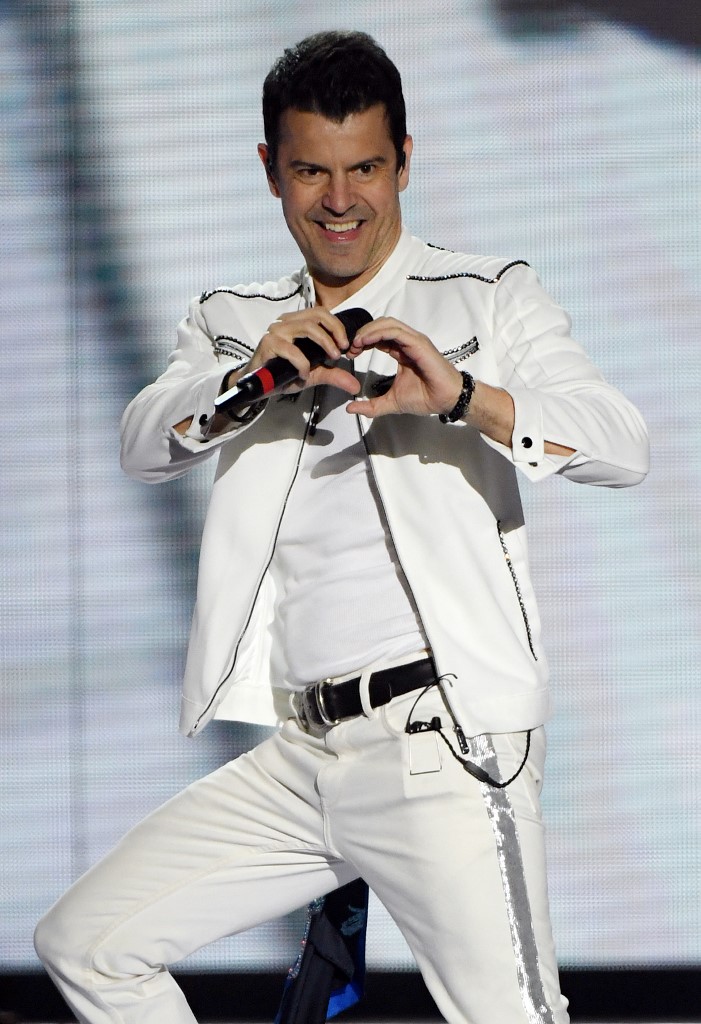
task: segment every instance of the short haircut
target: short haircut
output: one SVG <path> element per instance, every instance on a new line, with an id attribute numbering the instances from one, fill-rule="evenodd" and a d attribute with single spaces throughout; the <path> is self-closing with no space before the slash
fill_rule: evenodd
<path id="1" fill-rule="evenodd" d="M 384 104 L 388 117 L 389 131 L 397 156 L 397 170 L 404 165 L 404 143 L 406 136 L 406 111 L 399 71 L 380 46 L 367 33 L 352 31 L 328 31 L 312 35 L 285 51 L 268 73 L 263 86 L 263 113 L 265 137 L 269 152 L 269 164 L 272 169 L 277 161 L 280 118 L 287 109 L 317 113 L 340 124 L 349 114 L 360 113 L 378 104 Z"/>

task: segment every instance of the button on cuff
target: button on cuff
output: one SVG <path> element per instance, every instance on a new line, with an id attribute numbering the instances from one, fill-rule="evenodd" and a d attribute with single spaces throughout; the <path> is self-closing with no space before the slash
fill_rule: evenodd
<path id="1" fill-rule="evenodd" d="M 514 405 L 514 426 L 512 434 L 512 456 L 515 463 L 539 464 L 544 457 L 544 446 L 541 403 L 537 394 L 526 389 L 516 389 L 510 392 Z"/>

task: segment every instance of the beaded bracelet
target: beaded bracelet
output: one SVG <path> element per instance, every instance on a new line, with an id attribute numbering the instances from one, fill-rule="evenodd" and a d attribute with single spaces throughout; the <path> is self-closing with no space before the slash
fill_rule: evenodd
<path id="1" fill-rule="evenodd" d="M 468 410 L 475 387 L 475 383 L 474 379 L 470 373 L 466 371 L 460 371 L 463 382 L 463 386 L 456 403 L 450 412 L 439 414 L 439 418 L 442 423 L 453 423 L 462 418 Z"/>

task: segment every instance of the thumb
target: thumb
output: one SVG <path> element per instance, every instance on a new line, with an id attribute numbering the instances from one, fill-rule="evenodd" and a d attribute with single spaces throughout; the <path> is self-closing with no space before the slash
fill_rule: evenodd
<path id="1" fill-rule="evenodd" d="M 349 402 L 346 406 L 347 413 L 361 415 L 368 418 L 374 418 L 383 415 L 392 411 L 386 407 L 387 403 L 381 398 L 357 400 Z"/>

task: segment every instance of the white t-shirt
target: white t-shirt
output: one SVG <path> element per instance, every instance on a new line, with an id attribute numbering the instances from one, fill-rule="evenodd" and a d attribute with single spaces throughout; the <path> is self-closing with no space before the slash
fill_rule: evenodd
<path id="1" fill-rule="evenodd" d="M 409 589 L 400 567 L 372 477 L 372 472 L 356 417 L 344 411 L 349 396 L 337 389 L 326 387 L 319 390 L 321 406 L 316 434 L 307 437 L 299 469 L 286 505 L 271 566 L 277 593 L 273 630 L 273 676 L 276 686 L 298 689 L 320 679 L 342 675 L 425 649 L 427 644 Z"/>

